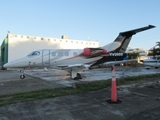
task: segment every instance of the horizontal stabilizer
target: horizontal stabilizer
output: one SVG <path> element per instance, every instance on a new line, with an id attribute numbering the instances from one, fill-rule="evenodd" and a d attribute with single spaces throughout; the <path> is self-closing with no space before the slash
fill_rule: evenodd
<path id="1" fill-rule="evenodd" d="M 121 32 L 118 34 L 125 35 L 133 35 L 139 32 L 140 32 L 156 27 L 152 25 L 147 25 L 149 26 L 138 28 L 136 29 L 123 32 Z"/>

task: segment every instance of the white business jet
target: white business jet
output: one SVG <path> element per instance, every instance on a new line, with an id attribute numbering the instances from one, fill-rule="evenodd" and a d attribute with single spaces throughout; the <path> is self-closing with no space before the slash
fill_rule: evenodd
<path id="1" fill-rule="evenodd" d="M 70 72 L 71 78 L 76 79 L 81 79 L 81 75 L 78 72 L 89 68 L 94 65 L 99 64 L 113 60 L 113 58 L 122 57 L 126 50 L 131 39 L 132 35 L 133 35 L 139 32 L 150 29 L 156 27 L 152 25 L 148 25 L 148 26 L 128 31 L 124 32 L 120 32 L 118 36 L 113 42 L 102 47 L 96 48 L 73 49 L 46 49 L 36 50 L 32 52 L 26 56 L 12 61 L 5 64 L 4 65 L 3 67 L 9 69 L 17 69 L 21 71 L 22 71 L 22 75 L 20 75 L 20 79 L 25 79 L 24 70 L 28 69 L 41 68 L 54 68 L 64 70 L 66 70 Z"/>
<path id="2" fill-rule="evenodd" d="M 149 59 L 141 60 L 139 61 L 141 62 L 147 67 L 145 67 L 147 70 L 153 67 L 156 69 L 158 69 L 160 66 L 160 56 L 158 55 L 156 56 L 150 56 Z"/>

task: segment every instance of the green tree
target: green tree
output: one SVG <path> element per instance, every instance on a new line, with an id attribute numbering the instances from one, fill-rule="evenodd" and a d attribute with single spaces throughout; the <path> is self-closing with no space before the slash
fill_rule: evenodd
<path id="1" fill-rule="evenodd" d="M 135 58 L 139 57 L 139 53 L 137 52 L 131 52 L 133 53 L 128 53 L 128 59 L 137 59 Z"/>
<path id="2" fill-rule="evenodd" d="M 150 51 L 148 55 L 151 56 L 160 55 L 160 42 L 156 42 L 156 46 L 151 50 Z M 158 46 L 158 47 L 157 48 L 157 46 Z"/>
<path id="3" fill-rule="evenodd" d="M 160 42 L 155 42 L 157 43 L 156 47 L 157 45 L 160 49 Z"/>

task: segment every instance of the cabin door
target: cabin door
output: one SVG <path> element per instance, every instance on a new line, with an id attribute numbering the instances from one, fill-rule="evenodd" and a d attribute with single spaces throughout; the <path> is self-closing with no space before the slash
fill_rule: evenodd
<path id="1" fill-rule="evenodd" d="M 45 67 L 49 67 L 50 65 L 50 50 L 43 50 L 42 53 L 42 66 Z"/>

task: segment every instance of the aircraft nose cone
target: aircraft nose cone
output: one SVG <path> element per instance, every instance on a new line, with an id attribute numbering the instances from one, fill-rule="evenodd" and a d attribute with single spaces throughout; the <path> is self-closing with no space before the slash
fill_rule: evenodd
<path id="1" fill-rule="evenodd" d="M 8 66 L 8 63 L 7 63 L 2 66 L 5 68 L 9 67 Z"/>
<path id="2" fill-rule="evenodd" d="M 14 66 L 9 63 L 7 63 L 2 66 L 5 68 L 13 67 Z"/>

